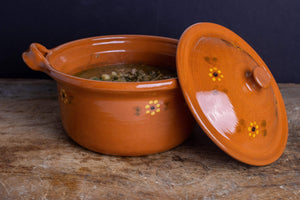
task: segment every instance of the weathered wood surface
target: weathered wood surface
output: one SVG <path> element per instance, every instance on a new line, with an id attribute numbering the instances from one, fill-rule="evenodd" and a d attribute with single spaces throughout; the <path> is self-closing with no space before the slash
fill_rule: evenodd
<path id="1" fill-rule="evenodd" d="M 169 151 L 154 155 L 142 157 L 127 157 L 107 156 L 88 151 L 74 143 L 63 131 L 60 119 L 55 82 L 50 80 L 0 80 L 0 199 L 157 199 L 300 199 L 300 177 L 299 173 L 300 163 L 299 143 L 300 127 L 300 85 L 290 84 L 281 84 L 280 86 L 286 105 L 289 121 L 289 138 L 285 152 L 279 160 L 269 166 L 259 167 L 248 166 L 235 160 L 228 156 L 215 146 L 197 126 L 191 138 L 183 144 Z"/>

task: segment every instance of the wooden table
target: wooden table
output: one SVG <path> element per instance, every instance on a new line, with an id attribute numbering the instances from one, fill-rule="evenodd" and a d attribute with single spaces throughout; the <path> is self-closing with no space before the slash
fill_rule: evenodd
<path id="1" fill-rule="evenodd" d="M 300 199 L 300 177 L 299 173 L 300 165 L 299 141 L 300 129 L 300 85 L 290 84 L 280 84 L 281 91 L 285 101 L 289 122 L 289 137 L 287 146 L 284 153 L 279 160 L 269 166 L 255 167 L 238 162 L 221 151 L 217 146 L 212 143 L 199 127 L 195 128 L 191 138 L 181 145 L 169 151 L 159 154 L 141 157 L 120 157 L 103 155 L 86 150 L 70 140 L 63 130 L 60 119 L 55 81 L 49 80 L 2 80 L 0 82 L 0 199 L 125 199 Z"/>

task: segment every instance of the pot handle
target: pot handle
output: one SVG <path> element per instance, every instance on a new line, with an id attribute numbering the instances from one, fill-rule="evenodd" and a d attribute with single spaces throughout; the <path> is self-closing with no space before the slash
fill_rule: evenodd
<path id="1" fill-rule="evenodd" d="M 50 51 L 47 48 L 40 44 L 36 43 L 32 43 L 27 51 L 22 54 L 22 57 L 25 63 L 33 70 L 38 71 L 42 71 L 47 73 L 49 64 L 48 60 L 45 58 Z"/>

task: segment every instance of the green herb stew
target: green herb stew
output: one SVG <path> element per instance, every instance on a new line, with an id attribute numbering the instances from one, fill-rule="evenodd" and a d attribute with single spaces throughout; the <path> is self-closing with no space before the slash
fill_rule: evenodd
<path id="1" fill-rule="evenodd" d="M 168 68 L 160 68 L 148 65 L 140 64 L 118 64 L 120 65 L 115 65 L 96 67 L 86 70 L 80 72 L 73 75 L 78 77 L 83 78 L 102 81 L 127 82 L 134 82 L 153 81 L 173 78 L 177 78 L 176 71 Z"/>

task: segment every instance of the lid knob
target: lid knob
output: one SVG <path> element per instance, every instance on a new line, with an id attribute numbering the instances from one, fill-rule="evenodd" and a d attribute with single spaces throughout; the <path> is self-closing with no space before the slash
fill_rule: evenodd
<path id="1" fill-rule="evenodd" d="M 259 86 L 263 88 L 267 88 L 269 86 L 271 79 L 271 78 L 267 71 L 266 72 L 263 68 L 259 67 L 256 67 L 253 72 L 253 75 L 254 79 Z"/>

